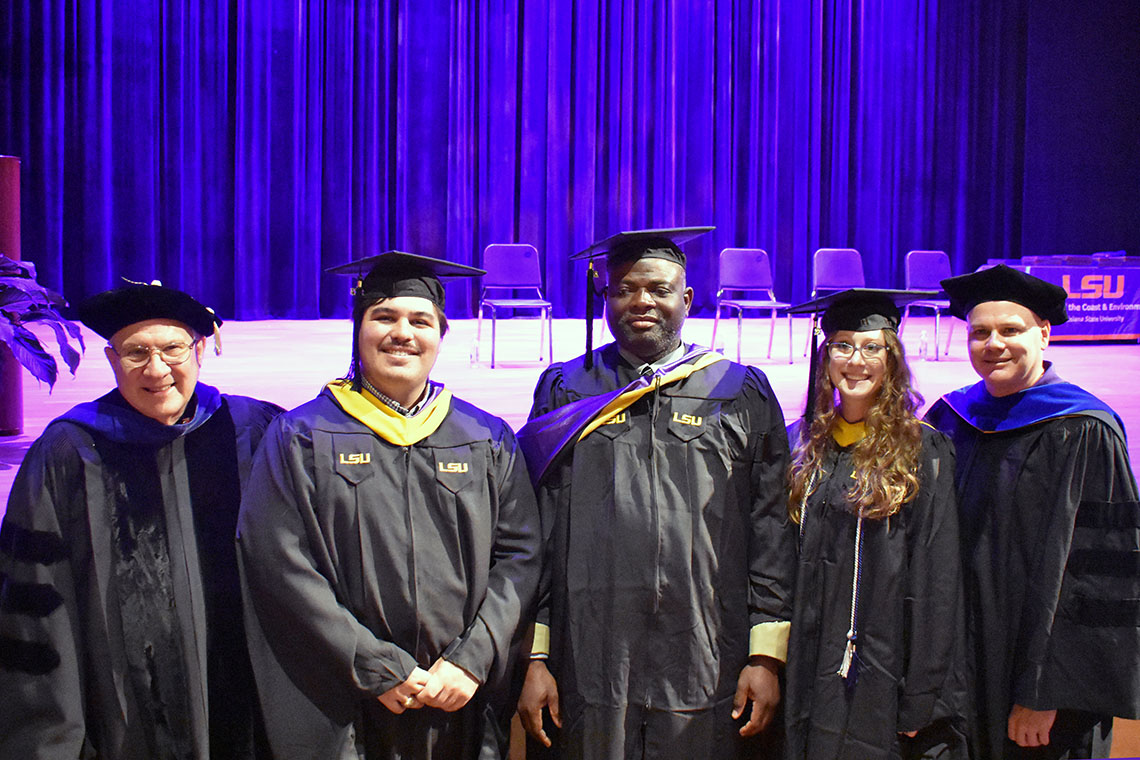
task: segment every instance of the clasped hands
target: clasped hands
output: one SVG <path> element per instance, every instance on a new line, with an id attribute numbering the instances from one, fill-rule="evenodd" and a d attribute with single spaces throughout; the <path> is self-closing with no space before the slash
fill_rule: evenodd
<path id="1" fill-rule="evenodd" d="M 418 709 L 425 706 L 437 708 L 449 712 L 458 710 L 467 704 L 479 686 L 479 681 L 465 670 L 443 659 L 439 659 L 427 670 L 416 667 L 405 681 L 382 694 L 377 699 L 393 714 L 400 714 L 409 709 Z"/>

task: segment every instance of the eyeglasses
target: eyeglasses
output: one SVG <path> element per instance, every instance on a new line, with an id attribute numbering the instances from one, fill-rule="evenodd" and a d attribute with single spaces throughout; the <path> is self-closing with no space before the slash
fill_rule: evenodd
<path id="1" fill-rule="evenodd" d="M 126 368 L 133 369 L 145 367 L 150 363 L 152 355 L 157 354 L 167 366 L 176 366 L 185 362 L 190 356 L 197 341 L 189 344 L 179 342 L 160 347 L 149 347 L 134 345 L 125 345 L 122 351 L 116 350 L 112 344 L 111 349 L 119 356 L 121 364 Z"/>
<path id="2" fill-rule="evenodd" d="M 841 342 L 831 342 L 827 344 L 830 355 L 832 359 L 850 360 L 857 349 L 867 363 L 881 361 L 886 353 L 888 347 L 875 343 L 867 343 L 857 347 L 849 343 Z"/>

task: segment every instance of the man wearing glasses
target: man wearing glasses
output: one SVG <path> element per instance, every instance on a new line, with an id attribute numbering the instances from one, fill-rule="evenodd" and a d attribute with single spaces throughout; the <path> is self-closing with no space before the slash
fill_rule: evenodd
<path id="1" fill-rule="evenodd" d="M 78 306 L 78 319 L 109 341 L 105 349 L 117 387 L 93 402 L 80 404 L 52 422 L 30 449 L 15 480 L 0 533 L 0 725 L 0 757 L 255 758 L 254 692 L 243 629 L 234 538 L 241 487 L 264 429 L 280 410 L 275 404 L 224 394 L 198 380 L 207 335 L 215 334 L 222 321 L 189 295 L 164 286 L 136 284 L 92 296 Z"/>
<path id="2" fill-rule="evenodd" d="M 1065 289 L 1009 267 L 1000 266 L 942 281 L 954 315 L 967 321 L 969 357 L 982 382 L 945 395 L 929 412 L 926 419 L 951 437 L 957 452 L 957 481 L 972 683 L 976 708 L 971 730 L 976 758 L 1106 758 L 1112 716 L 1140 718 L 1140 546 L 1137 542 L 1140 507 L 1121 420 L 1105 402 L 1062 378 L 1044 357 L 1052 327 L 1067 321 Z"/>

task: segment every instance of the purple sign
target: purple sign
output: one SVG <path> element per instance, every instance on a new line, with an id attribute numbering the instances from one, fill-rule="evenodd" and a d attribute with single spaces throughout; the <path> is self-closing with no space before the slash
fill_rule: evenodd
<path id="1" fill-rule="evenodd" d="M 1044 266 L 1032 265 L 1024 268 L 1030 274 L 1063 287 L 1070 294 L 1067 306 L 1069 319 L 1066 323 L 1052 328 L 1051 338 L 1059 341 L 1104 340 L 1140 340 L 1140 267 L 1124 266 Z"/>

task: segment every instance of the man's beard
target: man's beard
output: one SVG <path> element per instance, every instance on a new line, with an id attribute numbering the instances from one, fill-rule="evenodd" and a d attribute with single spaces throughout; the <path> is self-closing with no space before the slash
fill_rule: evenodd
<path id="1" fill-rule="evenodd" d="M 664 321 L 660 321 L 647 331 L 636 331 L 622 321 L 615 327 L 611 326 L 618 344 L 622 348 L 647 362 L 656 360 L 673 350 L 678 345 L 681 329 L 681 324 L 674 324 Z"/>

